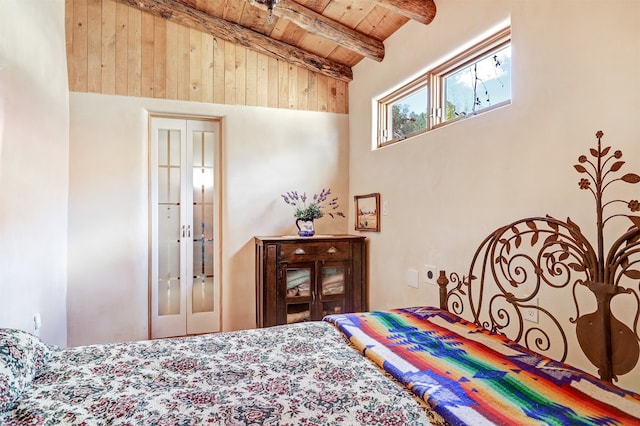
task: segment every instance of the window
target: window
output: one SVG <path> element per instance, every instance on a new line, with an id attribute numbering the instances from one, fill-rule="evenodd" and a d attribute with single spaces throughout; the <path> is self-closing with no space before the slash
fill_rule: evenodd
<path id="1" fill-rule="evenodd" d="M 450 60 L 427 72 L 415 80 L 390 94 L 378 100 L 378 148 L 425 132 L 437 127 L 508 104 L 511 100 L 511 28 L 506 28 L 463 52 Z"/>
<path id="2" fill-rule="evenodd" d="M 399 141 L 423 132 L 427 130 L 427 122 L 429 98 L 427 79 L 423 78 L 417 80 L 379 101 L 379 123 L 382 128 L 381 137 L 386 140 Z"/>

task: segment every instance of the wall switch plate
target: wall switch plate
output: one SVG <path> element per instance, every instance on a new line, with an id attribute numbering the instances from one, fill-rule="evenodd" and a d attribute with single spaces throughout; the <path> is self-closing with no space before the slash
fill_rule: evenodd
<path id="1" fill-rule="evenodd" d="M 406 275 L 407 285 L 414 288 L 418 288 L 418 271 L 414 269 L 408 269 Z"/>
<path id="2" fill-rule="evenodd" d="M 538 310 L 534 308 L 523 308 L 522 311 L 523 316 L 524 320 L 534 323 L 538 323 Z M 536 306 L 538 306 L 538 299 L 536 298 L 530 301 L 530 303 Z"/>
<path id="3" fill-rule="evenodd" d="M 425 264 L 424 267 L 424 272 L 423 281 L 428 284 L 437 285 L 437 278 L 438 278 L 436 270 L 436 266 Z"/>
<path id="4" fill-rule="evenodd" d="M 383 202 L 382 211 L 383 215 L 386 216 L 389 214 L 388 207 L 388 202 L 386 201 Z"/>

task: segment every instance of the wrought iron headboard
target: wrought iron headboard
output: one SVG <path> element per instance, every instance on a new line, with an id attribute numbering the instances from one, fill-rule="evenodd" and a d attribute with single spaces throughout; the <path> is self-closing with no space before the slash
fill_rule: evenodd
<path id="1" fill-rule="evenodd" d="M 565 362 L 568 353 L 567 332 L 562 323 L 575 324 L 575 333 L 581 349 L 603 380 L 612 381 L 632 370 L 637 363 L 640 352 L 638 325 L 640 310 L 640 216 L 632 214 L 640 210 L 640 204 L 637 199 L 626 201 L 619 199 L 604 200 L 603 196 L 611 185 L 620 181 L 633 184 L 640 182 L 640 176 L 634 173 L 618 174 L 625 163 L 622 159 L 622 151 L 601 146 L 603 131 L 597 131 L 597 148 L 590 148 L 590 156 L 580 155 L 574 169 L 583 176 L 579 181 L 579 188 L 591 192 L 596 203 L 596 243 L 592 245 L 578 225 L 568 218 L 565 222 L 549 216 L 524 218 L 497 229 L 484 240 L 474 255 L 468 275 L 440 272 L 440 306 L 459 315 L 470 314 L 474 322 L 492 331 L 504 334 L 513 340 L 535 351 L 544 353 L 552 346 L 561 345 L 557 359 Z M 562 288 L 567 289 L 567 318 L 562 318 L 535 302 L 542 293 L 548 294 Z M 609 247 L 605 255 L 605 226 L 614 219 L 629 221 L 629 227 Z M 614 315 L 611 304 L 613 297 L 626 297 L 625 303 L 636 303 L 632 307 L 633 319 L 623 322 Z M 595 297 L 595 312 L 585 313 L 583 290 Z M 549 331 L 534 323 L 525 322 L 525 314 L 539 316 L 556 338 L 552 339 Z M 624 204 L 632 213 L 612 213 L 605 217 L 605 210 Z"/>

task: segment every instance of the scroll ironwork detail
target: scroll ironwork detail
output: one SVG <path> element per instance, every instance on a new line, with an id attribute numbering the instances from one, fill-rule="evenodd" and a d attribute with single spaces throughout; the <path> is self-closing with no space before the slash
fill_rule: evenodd
<path id="1" fill-rule="evenodd" d="M 640 314 L 640 217 L 636 213 L 640 211 L 640 203 L 636 198 L 629 201 L 615 198 L 605 200 L 605 195 L 614 184 L 621 182 L 631 184 L 640 183 L 640 176 L 634 173 L 621 174 L 624 163 L 621 151 L 602 146 L 603 131 L 597 131 L 597 147 L 589 149 L 589 155 L 580 155 L 574 169 L 583 176 L 578 181 L 579 189 L 592 192 L 596 207 L 596 241 L 593 245 L 578 225 L 568 217 L 563 221 L 550 216 L 523 218 L 496 230 L 485 239 L 475 253 L 468 274 L 464 276 L 452 272 L 447 278 L 443 272 L 439 280 L 441 305 L 459 315 L 469 312 L 474 322 L 496 333 L 501 333 L 535 351 L 544 353 L 554 346 L 560 345 L 558 360 L 565 361 L 568 351 L 567 334 L 560 320 L 566 320 L 575 325 L 577 339 L 582 350 L 604 380 L 611 381 L 633 369 L 637 363 L 640 352 L 638 321 Z M 555 289 L 567 289 L 571 295 L 565 312 L 570 312 L 567 319 L 534 302 L 542 294 L 553 297 Z M 612 311 L 611 300 L 624 294 L 633 302 L 634 318 L 627 324 L 616 317 Z M 626 230 L 607 248 L 605 244 L 605 227 L 615 220 L 628 221 Z M 583 288 L 594 297 L 597 307 L 594 312 L 582 312 Z M 533 310 L 545 327 L 524 321 L 526 310 Z M 626 207 L 626 212 L 620 209 L 615 207 Z"/>

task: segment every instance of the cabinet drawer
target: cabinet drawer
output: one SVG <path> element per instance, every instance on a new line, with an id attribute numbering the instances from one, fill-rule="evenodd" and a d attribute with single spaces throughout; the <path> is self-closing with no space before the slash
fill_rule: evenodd
<path id="1" fill-rule="evenodd" d="M 303 243 L 281 244 L 281 261 L 288 262 L 293 262 L 315 260 L 325 261 L 336 260 L 346 260 L 350 259 L 350 242 L 340 241 L 335 242 Z"/>

